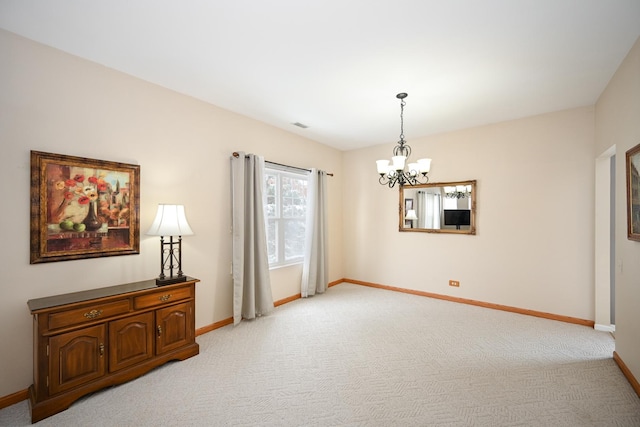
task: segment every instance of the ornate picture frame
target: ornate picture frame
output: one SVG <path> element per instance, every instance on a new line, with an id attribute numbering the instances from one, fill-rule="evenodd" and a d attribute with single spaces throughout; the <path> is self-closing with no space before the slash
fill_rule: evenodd
<path id="1" fill-rule="evenodd" d="M 110 256 L 139 254 L 140 165 L 136 165 L 35 151 L 31 151 L 31 183 L 30 264 Z"/>
<path id="2" fill-rule="evenodd" d="M 640 241 L 640 153 L 640 143 L 626 152 L 626 177 L 627 199 L 627 218 L 628 240 Z"/>

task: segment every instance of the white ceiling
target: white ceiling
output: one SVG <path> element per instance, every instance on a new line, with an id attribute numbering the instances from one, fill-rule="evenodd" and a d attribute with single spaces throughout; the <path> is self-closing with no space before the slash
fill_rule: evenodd
<path id="1" fill-rule="evenodd" d="M 640 34 L 640 0 L 188 0 L 46 0 L 0 0 L 0 28 L 309 138 L 345 150 L 386 143 L 396 143 L 400 129 L 398 92 L 407 92 L 404 130 L 409 143 L 417 137 L 564 109 L 593 104 Z M 292 125 L 294 121 L 310 126 L 306 130 Z"/>

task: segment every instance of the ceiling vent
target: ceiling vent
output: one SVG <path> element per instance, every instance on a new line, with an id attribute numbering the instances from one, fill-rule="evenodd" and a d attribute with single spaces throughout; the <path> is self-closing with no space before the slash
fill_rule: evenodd
<path id="1" fill-rule="evenodd" d="M 294 122 L 296 123 L 292 123 L 293 125 L 301 128 L 304 129 L 308 128 L 309 126 L 306 125 L 299 122 Z"/>

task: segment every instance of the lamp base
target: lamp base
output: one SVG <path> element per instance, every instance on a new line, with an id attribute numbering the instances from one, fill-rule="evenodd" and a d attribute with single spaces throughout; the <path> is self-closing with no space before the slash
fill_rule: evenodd
<path id="1" fill-rule="evenodd" d="M 186 275 L 182 275 L 180 276 L 173 276 L 162 278 L 156 278 L 156 285 L 158 286 L 162 286 L 177 283 L 184 282 L 188 279 Z"/>

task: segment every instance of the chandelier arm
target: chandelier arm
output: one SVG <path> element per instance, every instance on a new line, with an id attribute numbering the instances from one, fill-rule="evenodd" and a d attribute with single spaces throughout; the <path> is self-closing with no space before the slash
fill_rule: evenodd
<path id="1" fill-rule="evenodd" d="M 403 184 L 405 184 L 414 185 L 413 180 L 413 179 L 410 174 L 411 173 L 405 172 L 402 173 L 403 180 Z"/>
<path id="2" fill-rule="evenodd" d="M 406 183 L 412 186 L 424 184 L 428 183 L 429 179 L 428 176 L 427 176 L 423 174 L 422 178 L 424 178 L 424 181 L 422 181 L 420 176 L 419 175 L 413 176 L 408 175 L 405 171 L 405 179 L 404 183 Z"/>

